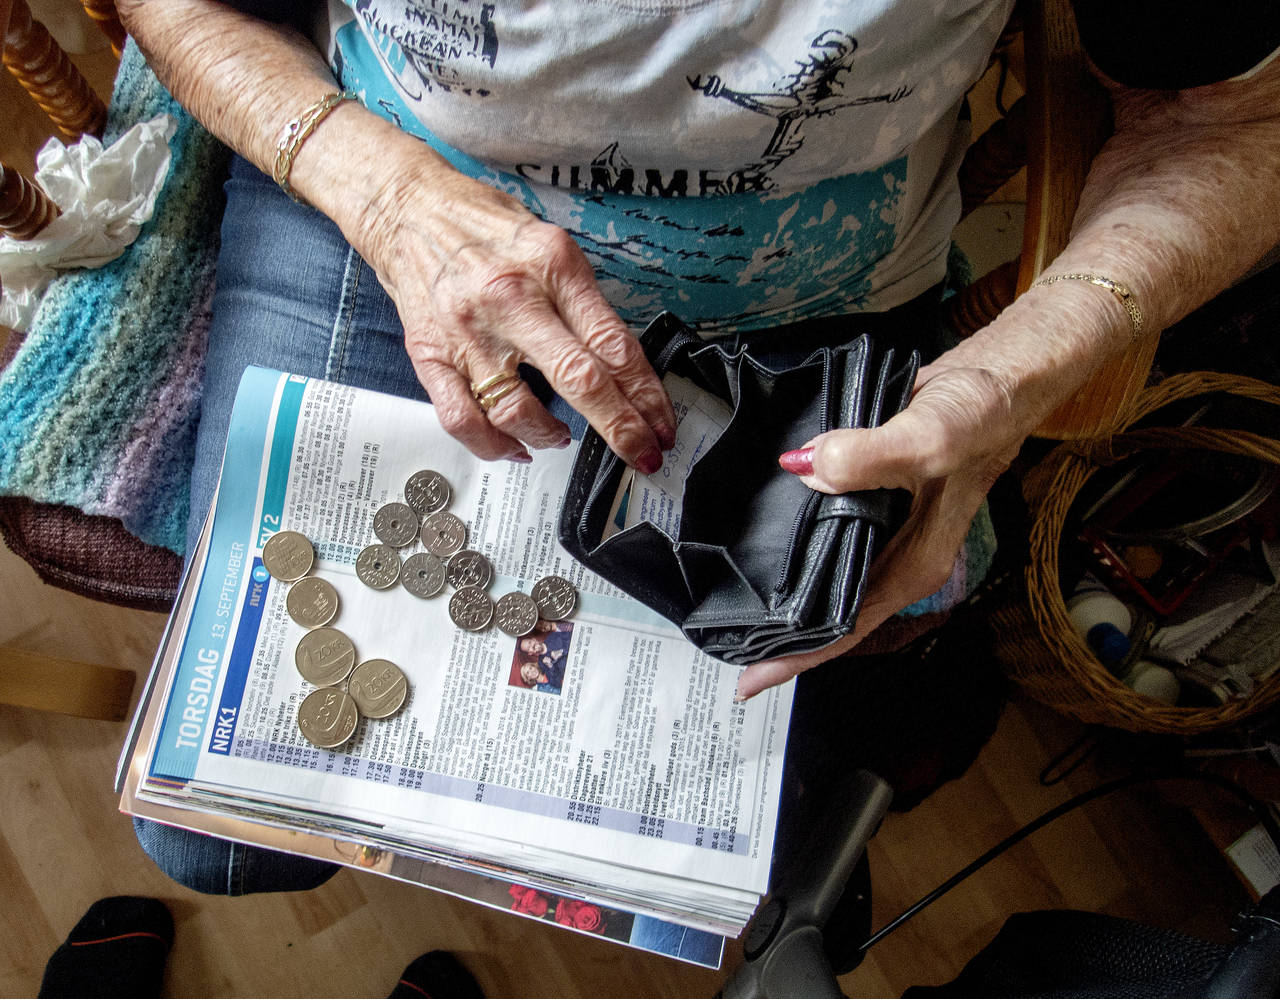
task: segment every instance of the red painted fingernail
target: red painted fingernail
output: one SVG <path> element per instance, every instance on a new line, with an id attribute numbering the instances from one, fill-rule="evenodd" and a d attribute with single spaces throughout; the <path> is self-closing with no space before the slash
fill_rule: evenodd
<path id="1" fill-rule="evenodd" d="M 665 422 L 660 422 L 655 425 L 653 429 L 662 450 L 669 450 L 674 446 L 676 439 L 675 431 Z"/>
<path id="2" fill-rule="evenodd" d="M 636 463 L 636 468 L 646 475 L 650 475 L 655 473 L 662 467 L 662 453 L 656 448 L 649 448 L 640 457 Z"/>
<path id="3" fill-rule="evenodd" d="M 572 442 L 572 438 L 570 435 L 566 435 L 562 440 L 553 446 L 557 449 L 563 449 L 569 446 Z"/>
<path id="4" fill-rule="evenodd" d="M 796 475 L 813 475 L 813 447 L 807 447 L 786 452 L 780 456 L 778 460 L 781 467 L 785 470 Z"/>
<path id="5" fill-rule="evenodd" d="M 532 457 L 525 451 L 521 450 L 508 455 L 506 459 L 515 463 L 527 464 L 532 462 Z"/>

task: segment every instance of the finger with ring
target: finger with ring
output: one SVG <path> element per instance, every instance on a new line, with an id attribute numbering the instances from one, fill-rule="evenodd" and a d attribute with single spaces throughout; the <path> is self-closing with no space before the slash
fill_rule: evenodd
<path id="1" fill-rule="evenodd" d="M 474 396 L 481 410 L 486 413 L 501 399 L 524 384 L 522 379 L 517 375 L 510 375 L 505 379 L 493 385 L 493 391 L 482 393 L 473 389 Z"/>

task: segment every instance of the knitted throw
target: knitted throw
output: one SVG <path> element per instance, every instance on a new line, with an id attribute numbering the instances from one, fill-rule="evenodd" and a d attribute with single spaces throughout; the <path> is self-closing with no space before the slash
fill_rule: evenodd
<path id="1" fill-rule="evenodd" d="M 130 531 L 148 543 L 183 551 L 192 462 L 225 178 L 231 153 L 192 119 L 162 87 L 131 40 L 123 56 L 110 105 L 104 144 L 109 144 L 136 122 L 168 112 L 179 124 L 171 143 L 172 164 L 153 216 L 123 255 L 102 268 L 64 273 L 49 286 L 26 339 L 0 378 L 0 492 L 119 518 Z"/>

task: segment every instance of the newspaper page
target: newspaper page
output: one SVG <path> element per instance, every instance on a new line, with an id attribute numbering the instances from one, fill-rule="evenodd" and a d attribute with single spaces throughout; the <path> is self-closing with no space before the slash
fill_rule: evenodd
<path id="1" fill-rule="evenodd" d="M 120 760 L 115 783 L 123 811 L 143 818 L 200 832 L 369 871 L 550 925 L 707 968 L 718 969 L 723 961 L 725 937 L 591 901 L 543 892 L 498 870 L 483 873 L 406 856 L 368 842 L 334 837 L 329 830 L 287 828 L 280 825 L 265 825 L 227 812 L 217 813 L 138 799 L 145 760 L 136 746 L 150 744 L 159 719 L 151 707 L 159 702 L 154 691 L 168 687 L 177 659 L 176 629 L 187 622 L 195 589 L 183 583 L 170 625 L 161 642 Z M 207 522 L 194 562 L 202 562 L 209 535 Z"/>
<path id="2" fill-rule="evenodd" d="M 557 546 L 555 522 L 573 454 L 537 451 L 532 465 L 479 462 L 441 430 L 429 405 L 262 369 L 249 369 L 237 397 L 207 555 L 170 683 L 162 693 L 138 799 L 265 818 L 276 824 L 326 828 L 392 845 L 402 854 L 474 868 L 517 872 L 525 883 L 590 894 L 656 918 L 717 933 L 738 933 L 767 887 L 792 686 L 733 704 L 738 669 L 701 654 L 669 623 L 587 571 Z M 468 524 L 468 545 L 493 562 L 492 596 L 529 588 L 546 574 L 566 576 L 578 590 L 578 608 L 568 620 L 527 640 L 459 629 L 448 616 L 448 593 L 423 601 L 401 588 L 370 590 L 354 576 L 355 556 L 372 540 L 372 515 L 387 502 L 401 499 L 408 476 L 426 467 L 444 474 L 453 489 L 449 510 Z M 331 751 L 311 746 L 297 728 L 297 706 L 312 689 L 294 667 L 294 650 L 305 631 L 285 610 L 288 585 L 270 577 L 261 563 L 262 545 L 278 530 L 296 530 L 311 539 L 318 557 L 312 574 L 334 583 L 342 605 L 334 624 L 352 639 L 359 659 L 388 658 L 406 673 L 411 691 L 404 707 L 389 720 L 362 719 L 351 741 Z M 543 667 L 531 685 L 526 667 L 532 654 Z"/>

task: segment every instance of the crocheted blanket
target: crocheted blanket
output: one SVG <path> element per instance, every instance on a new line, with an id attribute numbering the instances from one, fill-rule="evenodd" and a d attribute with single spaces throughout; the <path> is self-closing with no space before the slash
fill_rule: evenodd
<path id="1" fill-rule="evenodd" d="M 24 343 L 0 377 L 0 492 L 119 518 L 131 532 L 150 543 L 182 552 L 212 288 L 229 151 L 193 120 L 163 88 L 131 41 L 124 52 L 110 105 L 104 144 L 108 144 L 135 123 L 167 112 L 177 120 L 170 172 L 151 220 L 121 257 L 98 269 L 69 272 L 50 284 Z"/>

